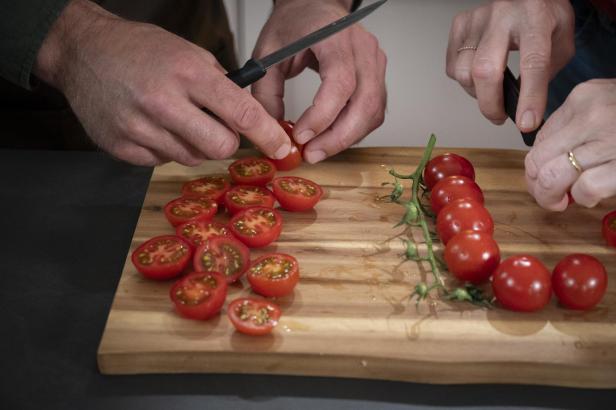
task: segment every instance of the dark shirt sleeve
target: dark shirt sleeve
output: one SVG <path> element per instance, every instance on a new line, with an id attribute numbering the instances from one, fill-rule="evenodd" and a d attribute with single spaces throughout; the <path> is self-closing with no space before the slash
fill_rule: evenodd
<path id="1" fill-rule="evenodd" d="M 0 77 L 10 81 L 26 89 L 30 89 L 30 77 L 32 68 L 41 45 L 52 25 L 64 8 L 68 0 L 0 0 Z"/>

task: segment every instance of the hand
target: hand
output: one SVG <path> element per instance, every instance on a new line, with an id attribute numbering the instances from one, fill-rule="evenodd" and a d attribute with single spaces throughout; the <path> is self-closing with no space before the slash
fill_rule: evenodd
<path id="1" fill-rule="evenodd" d="M 267 75 L 253 86 L 253 94 L 263 105 L 271 115 L 279 119 L 284 119 L 284 82 L 310 67 L 318 71 L 322 81 L 311 106 L 304 112 L 296 123 L 294 137 L 299 144 L 305 144 L 304 159 L 310 163 L 316 163 L 347 148 L 360 140 L 383 123 L 386 100 L 385 78 L 386 58 L 375 37 L 356 23 L 351 27 L 319 43 L 288 60 L 269 69 Z M 278 0 L 270 18 L 262 30 L 253 54 L 257 57 L 262 57 L 291 42 L 348 14 L 349 1 L 318 0 L 312 1 Z"/>
<path id="2" fill-rule="evenodd" d="M 449 77 L 458 81 L 467 92 L 478 100 L 479 107 L 484 116 L 496 124 L 502 124 L 507 118 L 504 108 L 503 79 L 509 50 L 520 50 L 520 65 L 521 87 L 515 123 L 522 132 L 534 131 L 541 123 L 545 112 L 549 80 L 574 56 L 574 14 L 569 0 L 499 0 L 490 2 L 471 11 L 458 14 L 453 20 L 447 52 L 446 72 Z M 457 51 L 462 47 L 477 47 L 476 51 L 470 50 Z"/>
<path id="3" fill-rule="evenodd" d="M 593 207 L 603 199 L 616 195 L 616 79 L 590 80 L 577 86 L 558 110 L 551 115 L 537 135 L 537 141 L 525 160 L 527 182 L 529 191 L 541 206 L 549 210 L 560 211 L 566 209 L 568 204 L 567 191 L 569 190 L 576 203 L 588 207 Z M 579 173 L 568 159 L 569 150 L 573 153 L 583 172 Z"/>
<path id="4" fill-rule="evenodd" d="M 224 70 L 210 53 L 156 26 L 126 21 L 108 13 L 89 1 L 75 0 L 70 3 L 56 22 L 38 54 L 34 74 L 62 90 L 91 139 L 102 148 L 118 158 L 139 165 L 153 165 L 172 160 L 187 165 L 197 165 L 206 158 L 217 159 L 228 157 L 236 151 L 239 143 L 238 133 L 243 133 L 267 155 L 276 158 L 285 157 L 290 151 L 291 141 L 279 125 L 252 96 L 227 79 Z M 203 106 L 222 120 L 202 111 Z"/>

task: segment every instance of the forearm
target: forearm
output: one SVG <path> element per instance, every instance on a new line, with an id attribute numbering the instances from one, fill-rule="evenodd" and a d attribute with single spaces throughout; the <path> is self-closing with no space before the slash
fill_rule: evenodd
<path id="1" fill-rule="evenodd" d="M 308 1 L 311 3 L 316 3 L 319 1 L 323 1 L 329 3 L 338 3 L 347 10 L 351 10 L 352 6 L 357 2 L 353 0 L 320 0 L 316 1 L 312 0 L 274 0 L 275 7 L 281 6 L 285 5 L 289 3 L 304 3 Z"/>

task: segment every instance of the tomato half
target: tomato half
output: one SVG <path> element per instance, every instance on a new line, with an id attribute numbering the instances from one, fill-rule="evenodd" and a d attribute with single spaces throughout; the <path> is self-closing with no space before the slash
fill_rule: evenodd
<path id="1" fill-rule="evenodd" d="M 227 312 L 230 321 L 239 332 L 253 336 L 259 336 L 269 334 L 277 324 L 281 314 L 280 308 L 275 304 L 266 300 L 262 300 L 254 298 L 240 298 L 231 302 L 228 307 Z"/>
<path id="2" fill-rule="evenodd" d="M 596 258 L 592 256 L 583 254 L 573 254 L 567 256 L 558 263 L 554 269 L 552 277 L 552 284 L 555 294 L 563 306 L 571 309 L 584 310 L 591 309 L 600 302 L 604 295 L 607 287 L 608 278 L 606 270 L 603 264 Z"/>
<path id="3" fill-rule="evenodd" d="M 269 159 L 261 158 L 254 158 L 250 157 L 237 160 L 230 165 L 228 169 L 232 179 L 237 185 L 253 185 L 264 186 L 273 179 L 276 172 L 276 167 Z"/>
<path id="4" fill-rule="evenodd" d="M 227 283 L 232 283 L 241 277 L 249 266 L 250 262 L 250 251 L 243 243 L 232 237 L 215 237 L 205 241 L 202 245 L 197 248 L 194 254 L 193 261 L 195 270 L 199 272 L 220 272 L 225 278 Z"/>
<path id="5" fill-rule="evenodd" d="M 612 247 L 616 247 L 616 210 L 615 210 L 605 215 L 602 222 L 602 234 L 604 238 L 608 245 Z"/>
<path id="6" fill-rule="evenodd" d="M 190 221 L 208 221 L 212 219 L 216 213 L 218 208 L 217 203 L 213 200 L 207 197 L 198 197 L 182 197 L 174 199 L 165 205 L 164 210 L 165 215 L 168 221 L 175 227 L 183 223 Z"/>
<path id="7" fill-rule="evenodd" d="M 207 176 L 194 180 L 185 183 L 182 188 L 182 196 L 205 196 L 215 201 L 219 204 L 222 204 L 226 191 L 230 189 L 230 184 L 227 178 L 222 176 L 213 175 Z"/>
<path id="8" fill-rule="evenodd" d="M 319 201 L 323 194 L 322 188 L 316 183 L 307 179 L 293 176 L 275 178 L 272 184 L 274 194 L 281 207 L 289 211 L 300 212 L 312 209 Z"/>
<path id="9" fill-rule="evenodd" d="M 176 235 L 185 239 L 191 244 L 196 247 L 201 245 L 208 239 L 218 236 L 233 236 L 227 226 L 221 223 L 213 221 L 189 221 L 176 227 Z"/>
<path id="10" fill-rule="evenodd" d="M 468 230 L 487 233 L 491 235 L 494 231 L 494 225 L 493 220 L 488 210 L 480 203 L 474 200 L 468 199 L 458 199 L 444 206 L 438 214 L 436 224 L 437 233 L 445 246 L 451 238 L 458 233 Z"/>
<path id="11" fill-rule="evenodd" d="M 257 186 L 244 185 L 234 187 L 225 194 L 225 205 L 230 214 L 233 215 L 242 210 L 257 206 L 273 208 L 276 200 L 272 192 L 268 188 Z"/>
<path id="12" fill-rule="evenodd" d="M 176 236 L 168 235 L 151 238 L 140 246 L 131 254 L 131 259 L 137 270 L 147 278 L 157 280 L 166 280 L 178 276 L 187 266 L 192 256 L 191 247 L 188 242 L 183 239 Z"/>
<path id="13" fill-rule="evenodd" d="M 232 233 L 245 244 L 251 248 L 255 248 L 267 246 L 278 238 L 282 229 L 282 217 L 278 212 L 270 208 L 260 207 L 255 207 L 241 211 L 234 215 L 229 224 Z"/>
<path id="14" fill-rule="evenodd" d="M 463 231 L 454 236 L 448 243 L 445 249 L 444 258 L 450 272 L 460 280 L 477 284 L 487 280 L 492 274 L 498 266 L 500 261 L 500 253 L 499 248 L 496 242 L 489 233 L 472 231 Z"/>
<path id="15" fill-rule="evenodd" d="M 525 312 L 537 311 L 547 305 L 550 299 L 552 290 L 550 273 L 540 260 L 535 257 L 526 255 L 518 255 L 507 258 L 501 263 L 493 274 L 492 285 L 494 295 L 500 304 L 504 307 L 511 310 Z"/>
<path id="16" fill-rule="evenodd" d="M 437 216 L 444 206 L 458 199 L 472 199 L 482 204 L 484 203 L 484 199 L 483 194 L 479 186 L 470 178 L 462 176 L 450 176 L 443 179 L 436 184 L 433 189 L 430 197 L 432 209 Z"/>
<path id="17" fill-rule="evenodd" d="M 255 292 L 267 297 L 281 297 L 291 293 L 299 280 L 299 266 L 297 261 L 293 256 L 280 253 L 274 253 L 272 254 L 264 255 L 253 262 L 247 272 L 247 278 L 252 288 Z"/>
<path id="18" fill-rule="evenodd" d="M 187 318 L 199 320 L 206 320 L 214 316 L 220 312 L 226 298 L 227 292 L 227 284 L 224 278 L 220 273 L 214 272 L 194 272 L 182 278 L 174 284 L 170 291 L 170 297 L 173 302 L 178 313 Z"/>
<path id="19" fill-rule="evenodd" d="M 472 180 L 475 180 L 475 173 L 474 168 L 470 161 L 459 155 L 452 153 L 448 153 L 432 158 L 426 165 L 423 176 L 424 181 L 429 191 L 441 180 L 449 176 L 465 176 Z"/>

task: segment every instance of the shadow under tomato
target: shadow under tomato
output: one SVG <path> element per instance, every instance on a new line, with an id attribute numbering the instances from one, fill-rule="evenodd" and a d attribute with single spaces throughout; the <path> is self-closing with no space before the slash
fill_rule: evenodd
<path id="1" fill-rule="evenodd" d="M 312 225 L 316 221 L 317 217 L 317 211 L 313 209 L 308 211 L 300 212 L 294 212 L 286 211 L 280 207 L 277 207 L 276 210 L 280 212 L 282 216 L 283 220 L 283 226 L 281 235 L 284 239 L 285 232 L 293 232 L 301 230 L 306 228 Z"/>
<path id="2" fill-rule="evenodd" d="M 221 316 L 225 313 L 223 311 L 219 314 L 207 320 L 197 320 L 185 318 L 181 316 L 173 310 L 172 314 L 176 315 L 175 316 L 174 320 L 170 320 L 166 330 L 181 339 L 194 340 L 201 340 L 210 336 L 217 328 L 220 324 L 221 320 L 225 320 L 228 318 Z"/>
<path id="3" fill-rule="evenodd" d="M 488 323 L 496 330 L 502 333 L 512 336 L 529 336 L 539 332 L 549 323 L 547 319 L 548 315 L 545 310 L 532 313 L 526 313 L 510 311 L 499 307 L 495 307 L 487 311 L 487 317 Z"/>
<path id="4" fill-rule="evenodd" d="M 560 332 L 567 335 L 582 338 L 589 336 L 589 328 L 594 327 L 600 324 L 613 324 L 616 320 L 613 313 L 611 314 L 610 309 L 606 306 L 605 301 L 591 310 L 583 311 L 572 310 L 561 306 L 557 307 L 562 313 L 559 318 L 555 318 L 550 321 L 554 328 Z"/>
<path id="5" fill-rule="evenodd" d="M 268 352 L 276 349 L 282 342 L 280 335 L 276 334 L 280 331 L 277 326 L 270 334 L 259 336 L 252 336 L 243 334 L 236 330 L 230 335 L 230 344 L 233 351 L 240 352 L 254 353 L 257 352 Z"/>

